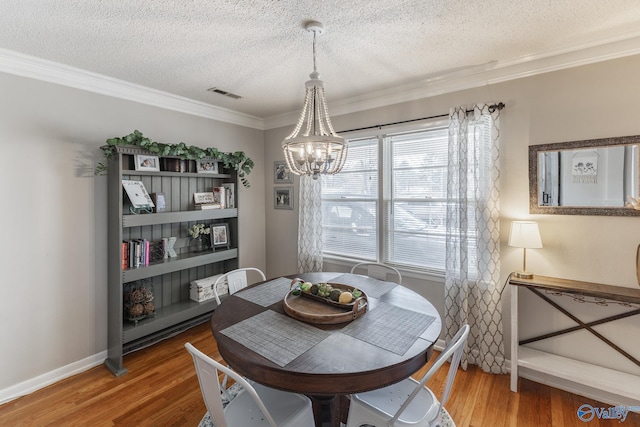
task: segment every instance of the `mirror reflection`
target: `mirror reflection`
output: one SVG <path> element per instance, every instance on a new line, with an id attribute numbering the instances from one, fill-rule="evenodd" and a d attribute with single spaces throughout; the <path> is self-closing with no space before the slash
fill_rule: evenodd
<path id="1" fill-rule="evenodd" d="M 538 202 L 539 206 L 613 207 L 624 207 L 629 196 L 638 198 L 638 145 L 627 145 L 629 146 L 608 147 L 589 149 L 540 152 L 538 156 Z"/>
<path id="2" fill-rule="evenodd" d="M 627 202 L 638 198 L 640 193 L 640 136 L 634 136 L 541 145 L 529 147 L 530 179 L 530 213 L 549 213 L 595 215 L 638 215 L 640 212 L 629 207 Z"/>

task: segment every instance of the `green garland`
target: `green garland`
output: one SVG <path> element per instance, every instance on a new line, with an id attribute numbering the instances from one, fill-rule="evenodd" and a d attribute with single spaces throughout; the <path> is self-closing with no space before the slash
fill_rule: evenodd
<path id="1" fill-rule="evenodd" d="M 117 151 L 117 146 L 137 146 L 161 157 L 171 156 L 191 160 L 210 158 L 222 162 L 225 168 L 232 168 L 238 172 L 238 176 L 245 188 L 251 187 L 246 177 L 251 171 L 254 166 L 254 162 L 242 151 L 238 151 L 231 153 L 221 152 L 217 149 L 212 147 L 204 149 L 194 146 L 188 146 L 182 142 L 175 144 L 165 144 L 154 141 L 146 137 L 138 130 L 134 130 L 134 132 L 126 136 L 107 139 L 106 146 L 101 147 L 104 154 L 105 160 L 97 164 L 95 171 L 95 175 L 101 175 L 106 173 L 108 168 L 108 161 Z"/>

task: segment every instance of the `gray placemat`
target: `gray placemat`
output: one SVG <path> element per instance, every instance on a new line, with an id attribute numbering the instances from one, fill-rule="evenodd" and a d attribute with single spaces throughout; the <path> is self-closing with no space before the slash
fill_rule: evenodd
<path id="1" fill-rule="evenodd" d="M 267 307 L 276 302 L 282 301 L 290 289 L 291 279 L 280 277 L 255 287 L 242 290 L 235 295 L 246 300 L 262 306 Z"/>
<path id="2" fill-rule="evenodd" d="M 327 332 L 273 311 L 268 310 L 222 330 L 221 333 L 277 364 L 283 367 L 329 336 Z"/>
<path id="3" fill-rule="evenodd" d="M 386 293 L 397 286 L 397 283 L 382 281 L 371 277 L 353 274 L 344 274 L 331 280 L 331 282 L 352 286 L 361 290 L 364 291 L 367 296 L 373 298 L 379 298 Z"/>
<path id="4" fill-rule="evenodd" d="M 405 354 L 418 338 L 431 324 L 436 319 L 434 317 L 381 302 L 376 308 L 370 311 L 344 328 L 341 332 L 360 340 L 400 355 Z"/>

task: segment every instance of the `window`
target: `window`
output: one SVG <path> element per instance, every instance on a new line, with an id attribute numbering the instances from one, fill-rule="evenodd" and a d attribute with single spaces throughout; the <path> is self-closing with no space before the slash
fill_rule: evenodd
<path id="1" fill-rule="evenodd" d="M 387 136 L 384 140 L 389 180 L 385 181 L 386 189 L 384 196 L 386 206 L 385 249 L 381 258 L 383 262 L 425 269 L 444 270 L 445 262 L 445 226 L 446 208 L 448 129 L 441 127 L 423 131 Z"/>
<path id="2" fill-rule="evenodd" d="M 447 163 L 448 129 L 441 126 L 413 132 L 350 140 L 347 161 L 341 173 L 322 177 L 323 241 L 324 255 L 378 261 L 425 270 L 444 270 Z"/>
<path id="3" fill-rule="evenodd" d="M 368 260 L 376 260 L 378 251 L 378 172 L 378 138 L 349 141 L 347 160 L 343 169 L 338 175 L 322 175 L 323 252 L 330 255 Z"/>

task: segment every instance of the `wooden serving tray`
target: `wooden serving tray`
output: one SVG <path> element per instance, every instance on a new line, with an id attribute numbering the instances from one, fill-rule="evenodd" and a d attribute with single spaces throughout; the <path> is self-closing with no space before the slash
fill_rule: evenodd
<path id="1" fill-rule="evenodd" d="M 365 293 L 363 291 L 361 296 L 350 303 L 340 303 L 327 298 L 303 292 L 299 296 L 293 295 L 291 291 L 288 292 L 283 301 L 283 306 L 286 313 L 290 316 L 296 319 L 307 323 L 322 324 L 333 324 L 349 322 L 358 318 L 366 312 L 368 305 L 368 301 Z M 343 291 L 351 291 L 353 287 L 341 284 L 329 283 L 334 289 L 339 289 Z"/>

